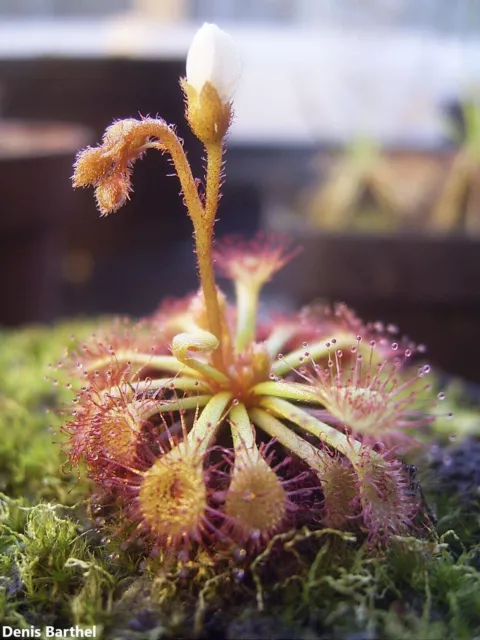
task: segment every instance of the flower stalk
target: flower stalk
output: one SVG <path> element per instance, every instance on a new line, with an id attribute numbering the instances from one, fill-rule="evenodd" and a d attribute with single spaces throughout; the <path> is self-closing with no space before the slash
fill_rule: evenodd
<path id="1" fill-rule="evenodd" d="M 223 363 L 221 344 L 222 340 L 222 323 L 214 272 L 212 255 L 213 245 L 213 231 L 218 205 L 221 178 L 222 160 L 222 140 L 208 144 L 206 148 L 207 158 L 205 207 L 200 221 L 194 222 L 197 258 L 201 284 L 203 290 L 210 331 L 217 338 L 219 345 L 218 351 L 214 354 L 213 359 L 218 366 L 222 367 Z"/>
<path id="2" fill-rule="evenodd" d="M 239 280 L 236 284 L 237 318 L 235 341 L 235 349 L 237 353 L 241 353 L 255 338 L 258 309 L 259 288 L 253 283 L 249 285 Z"/>

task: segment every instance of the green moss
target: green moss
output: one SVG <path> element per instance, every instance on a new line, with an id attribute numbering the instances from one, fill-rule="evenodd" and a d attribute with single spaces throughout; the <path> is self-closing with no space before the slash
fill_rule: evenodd
<path id="1" fill-rule="evenodd" d="M 85 484 L 61 471 L 62 457 L 55 432 L 63 420 L 55 411 L 69 396 L 62 379 L 56 387 L 48 378 L 47 364 L 59 361 L 71 333 L 88 336 L 91 326 L 65 325 L 50 329 L 33 328 L 20 332 L 0 333 L 0 623 L 20 628 L 52 624 L 58 628 L 74 625 L 97 625 L 97 636 L 107 639 L 182 638 L 294 638 L 418 640 L 469 639 L 480 635 L 480 512 L 477 487 L 472 487 L 468 495 L 449 481 L 439 481 L 433 466 L 423 479 L 427 499 L 438 513 L 437 536 L 430 539 L 396 538 L 388 550 L 373 553 L 352 535 L 330 530 L 292 532 L 276 536 L 249 569 L 240 550 L 230 556 L 212 558 L 205 552 L 187 561 L 162 556 L 145 560 L 140 549 L 123 550 L 119 540 L 108 541 L 96 532 L 88 516 Z M 474 423 L 475 410 L 470 407 L 470 424 Z"/>
<path id="2" fill-rule="evenodd" d="M 64 509 L 55 505 L 42 503 L 32 507 L 25 507 L 19 502 L 3 496 L 0 503 L 2 508 L 0 539 L 0 564 L 4 581 L 1 585 L 2 619 L 3 623 L 23 626 L 52 624 L 61 627 L 73 624 L 88 625 L 101 625 L 111 612 L 112 594 L 120 574 L 111 568 L 107 569 L 105 557 L 87 542 L 86 535 L 80 531 L 74 519 L 59 515 Z"/>

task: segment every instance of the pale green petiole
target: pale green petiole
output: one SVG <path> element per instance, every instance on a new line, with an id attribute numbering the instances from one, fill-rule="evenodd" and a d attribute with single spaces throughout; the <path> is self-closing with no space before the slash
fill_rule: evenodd
<path id="1" fill-rule="evenodd" d="M 358 463 L 358 456 L 362 448 L 361 443 L 353 439 L 348 439 L 347 436 L 334 428 L 316 419 L 307 412 L 280 398 L 267 397 L 261 399 L 259 404 L 263 408 L 273 413 L 278 417 L 288 420 L 292 422 L 305 431 L 317 437 L 323 442 L 346 456 L 354 465 Z"/>
<path id="2" fill-rule="evenodd" d="M 113 388 L 109 395 L 113 397 L 118 396 L 122 393 L 140 393 L 146 391 L 152 392 L 152 396 L 159 395 L 162 390 L 175 390 L 186 391 L 209 392 L 209 385 L 205 382 L 189 377 L 172 377 L 170 378 L 146 379 L 130 384 L 124 384 Z"/>
<path id="3" fill-rule="evenodd" d="M 286 354 L 282 359 L 275 362 L 272 366 L 272 372 L 276 375 L 284 375 L 304 364 L 306 361 L 310 362 L 319 359 L 326 358 L 338 349 L 349 348 L 354 344 L 354 336 L 351 334 L 340 334 L 335 340 L 333 345 L 331 340 L 326 339 L 321 342 L 317 342 L 307 347 L 303 347 Z"/>
<path id="4" fill-rule="evenodd" d="M 173 373 L 190 373 L 185 365 L 179 361 L 176 357 L 168 355 L 156 355 L 143 353 L 139 353 L 134 351 L 118 351 L 110 356 L 106 356 L 98 359 L 89 364 L 86 370 L 91 371 L 99 370 L 117 363 L 129 363 L 137 365 L 149 366 L 156 369 L 163 370 Z"/>
<path id="5" fill-rule="evenodd" d="M 274 416 L 259 408 L 255 407 L 250 410 L 249 414 L 254 423 L 266 433 L 280 442 L 283 446 L 308 464 L 313 469 L 321 472 L 323 469 L 322 459 L 326 454 L 309 443 L 296 434 L 293 430 L 288 428 Z"/>
<path id="6" fill-rule="evenodd" d="M 236 352 L 241 353 L 255 338 L 258 306 L 258 302 L 260 287 L 255 283 L 245 283 L 241 281 L 236 281 L 236 296 L 237 316 L 235 346 Z"/>
<path id="7" fill-rule="evenodd" d="M 244 453 L 246 449 L 249 453 L 254 454 L 257 450 L 255 439 L 255 432 L 251 424 L 250 418 L 244 405 L 240 404 L 232 407 L 230 411 L 229 416 L 231 423 L 231 430 L 235 453 L 237 456 Z"/>
<path id="8" fill-rule="evenodd" d="M 280 418 L 287 419 L 306 431 L 316 436 L 324 443 L 335 449 L 346 457 L 352 465 L 360 479 L 364 479 L 367 471 L 372 468 L 366 465 L 366 455 L 370 463 L 383 465 L 384 461 L 381 455 L 373 450 L 365 447 L 357 440 L 348 438 L 342 433 L 316 419 L 305 411 L 286 401 L 276 398 L 266 398 L 261 401 L 260 405 Z M 291 431 L 277 420 L 282 429 L 275 423 L 277 431 L 270 434 L 298 455 L 297 451 L 287 444 L 287 439 L 284 443 L 279 437 L 286 438 L 284 430 Z M 266 430 L 254 417 L 258 409 L 253 409 L 250 414 L 254 422 Z M 322 451 L 319 451 L 316 469 L 323 471 L 318 465 L 322 455 Z M 303 458 L 311 467 L 312 465 L 307 459 Z M 297 442 L 293 438 L 292 443 Z"/>
<path id="9" fill-rule="evenodd" d="M 227 407 L 232 398 L 231 392 L 221 392 L 210 398 L 198 419 L 195 422 L 187 437 L 187 441 L 196 447 L 196 450 L 203 454 L 207 450 L 221 423 L 225 416 Z"/>
<path id="10" fill-rule="evenodd" d="M 299 402 L 324 405 L 324 401 L 320 398 L 318 393 L 315 393 L 305 388 L 305 386 L 297 383 L 281 382 L 268 381 L 259 383 L 253 388 L 253 392 L 257 395 L 264 396 L 271 396 L 294 400 Z"/>
<path id="11" fill-rule="evenodd" d="M 210 395 L 200 395 L 181 398 L 165 402 L 151 400 L 140 409 L 140 414 L 142 418 L 147 419 L 157 414 L 193 409 L 206 406 L 213 397 Z"/>
<path id="12" fill-rule="evenodd" d="M 185 358 L 184 362 L 192 369 L 204 376 L 210 378 L 220 384 L 225 384 L 229 382 L 229 380 L 227 376 L 214 367 L 206 363 L 194 358 Z"/>

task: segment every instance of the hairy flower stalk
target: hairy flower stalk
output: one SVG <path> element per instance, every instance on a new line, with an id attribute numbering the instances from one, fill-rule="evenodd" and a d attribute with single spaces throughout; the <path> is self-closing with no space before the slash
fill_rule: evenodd
<path id="1" fill-rule="evenodd" d="M 209 547 L 224 546 L 227 538 L 255 551 L 282 528 L 294 526 L 306 492 L 323 506 L 323 515 L 311 512 L 310 525 L 355 529 L 375 543 L 387 541 L 392 534 L 409 532 L 417 506 L 400 461 L 387 451 L 401 440 L 406 428 L 413 430 L 431 423 L 429 400 L 425 403 L 427 367 L 408 374 L 414 351 L 408 342 L 395 342 L 384 328 L 365 326 L 343 305 L 332 310 L 317 306 L 281 319 L 272 318 L 258 324 L 258 301 L 264 286 L 294 255 L 285 239 L 258 237 L 251 242 L 228 241 L 213 249 L 214 224 L 219 203 L 224 140 L 232 119 L 232 100 L 239 73 L 239 55 L 231 38 L 214 25 L 206 25 L 197 33 L 187 59 L 187 77 L 181 82 L 186 97 L 186 120 L 205 148 L 206 165 L 204 181 L 194 179 L 182 144 L 172 127 L 160 119 L 124 120 L 109 127 L 100 146 L 80 152 L 75 167 L 74 186 L 94 186 L 102 216 L 117 210 L 130 194 L 132 165 L 150 148 L 171 156 L 193 227 L 201 291 L 175 303 L 170 302 L 142 322 L 102 329 L 102 333 L 68 358 L 73 371 L 80 372 L 83 384 L 67 432 L 66 454 L 74 465 L 83 460 L 99 491 L 115 491 L 125 518 L 154 545 L 168 548 L 209 542 Z M 235 282 L 236 303 L 228 303 L 215 281 L 214 262 L 221 275 Z M 279 461 L 274 468 L 264 447 L 268 437 Z M 200 182 L 206 185 L 205 195 L 198 191 Z"/>

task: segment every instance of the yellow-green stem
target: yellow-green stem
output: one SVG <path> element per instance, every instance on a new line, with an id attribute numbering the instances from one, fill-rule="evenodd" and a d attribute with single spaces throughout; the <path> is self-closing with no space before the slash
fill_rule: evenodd
<path id="1" fill-rule="evenodd" d="M 236 281 L 236 300 L 237 312 L 236 339 L 235 348 L 237 353 L 241 353 L 255 338 L 258 306 L 259 286 L 253 283 L 252 284 Z"/>
<path id="2" fill-rule="evenodd" d="M 210 391 L 207 383 L 199 381 L 194 378 L 173 377 L 171 378 L 147 379 L 131 384 L 124 384 L 113 388 L 109 391 L 109 395 L 115 397 L 125 393 L 131 393 L 135 394 L 147 391 L 154 395 L 164 390 L 168 391 L 171 390 L 206 392 Z"/>
<path id="3" fill-rule="evenodd" d="M 158 401 L 156 402 L 152 400 L 150 404 L 149 402 L 142 411 L 141 409 L 141 417 L 147 419 L 157 414 L 193 409 L 206 406 L 213 396 L 210 395 L 200 395 L 196 396 L 191 396 L 183 398 L 179 398 L 171 401 L 163 402 Z"/>
<path id="4" fill-rule="evenodd" d="M 362 444 L 354 439 L 350 439 L 344 434 L 332 427 L 320 421 L 305 411 L 280 398 L 267 397 L 261 399 L 260 404 L 261 407 L 270 411 L 279 417 L 288 420 L 292 422 L 305 431 L 317 437 L 323 442 L 343 454 L 355 465 L 359 462 L 359 454 L 362 448 Z"/>
<path id="5" fill-rule="evenodd" d="M 229 382 L 229 378 L 224 374 L 216 368 L 193 357 L 188 357 L 190 358 L 185 358 L 184 362 L 189 365 L 190 368 L 214 380 L 220 384 L 224 384 Z"/>
<path id="6" fill-rule="evenodd" d="M 286 399 L 295 400 L 299 402 L 310 404 L 317 404 L 324 405 L 324 401 L 320 398 L 318 393 L 315 393 L 305 388 L 305 386 L 297 383 L 282 382 L 266 381 L 267 382 L 262 382 L 253 387 L 253 392 L 257 395 L 272 396 Z"/>
<path id="7" fill-rule="evenodd" d="M 188 442 L 195 446 L 197 451 L 204 453 L 208 448 L 220 425 L 225 415 L 227 407 L 232 398 L 231 392 L 220 392 L 211 398 L 203 410 L 200 416 L 195 422 L 193 427 L 188 435 Z"/>
<path id="8" fill-rule="evenodd" d="M 91 362 L 86 366 L 86 370 L 90 372 L 110 366 L 114 363 L 130 363 L 134 365 L 141 365 L 174 373 L 180 373 L 192 375 L 196 375 L 197 372 L 190 369 L 180 362 L 176 357 L 168 355 L 156 355 L 126 350 L 120 350 L 109 356 L 105 356 L 97 359 Z"/>
<path id="9" fill-rule="evenodd" d="M 254 423 L 266 433 L 277 440 L 289 451 L 293 453 L 308 464 L 314 470 L 319 471 L 323 471 L 322 458 L 327 455 L 303 439 L 273 416 L 260 408 L 256 407 L 250 410 L 249 414 Z"/>
<path id="10" fill-rule="evenodd" d="M 245 407 L 243 404 L 239 404 L 232 407 L 229 414 L 229 417 L 231 421 L 231 432 L 236 456 L 240 455 L 245 452 L 245 450 L 252 454 L 257 451 L 255 440 L 255 434 L 249 416 Z"/>

